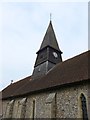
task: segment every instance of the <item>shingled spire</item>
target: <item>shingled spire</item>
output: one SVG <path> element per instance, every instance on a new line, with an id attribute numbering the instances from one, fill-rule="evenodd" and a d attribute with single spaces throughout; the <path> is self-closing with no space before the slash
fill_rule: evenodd
<path id="1" fill-rule="evenodd" d="M 34 79 L 35 79 L 44 75 L 53 67 L 58 63 L 62 61 L 61 53 L 62 55 L 62 53 L 60 49 L 59 48 L 58 44 L 54 31 L 51 20 L 50 21 L 50 22 L 45 35 L 43 39 L 42 43 L 38 52 L 37 51 L 37 56 L 34 68 L 33 75 L 32 75 Z"/>
<path id="2" fill-rule="evenodd" d="M 42 43 L 40 49 L 41 50 L 46 47 L 49 46 L 59 51 L 60 51 L 57 41 L 53 28 L 51 20 L 48 27 L 48 28 L 45 35 Z"/>

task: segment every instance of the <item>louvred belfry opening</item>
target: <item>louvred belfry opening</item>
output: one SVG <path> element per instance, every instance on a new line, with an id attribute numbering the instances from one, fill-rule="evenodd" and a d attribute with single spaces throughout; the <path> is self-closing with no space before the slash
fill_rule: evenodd
<path id="1" fill-rule="evenodd" d="M 36 63 L 35 61 L 35 63 L 33 72 L 32 77 L 34 79 L 36 79 L 43 76 L 44 75 L 52 68 L 57 64 L 57 63 L 62 62 L 62 58 L 61 55 L 62 53 L 59 47 L 55 34 L 52 24 L 51 20 L 50 22 L 44 37 L 39 50 L 37 53 Z"/>

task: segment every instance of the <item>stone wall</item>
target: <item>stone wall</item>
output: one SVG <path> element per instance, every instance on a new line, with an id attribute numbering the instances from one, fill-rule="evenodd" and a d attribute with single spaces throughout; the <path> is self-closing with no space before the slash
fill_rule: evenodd
<path id="1" fill-rule="evenodd" d="M 82 118 L 82 112 L 80 96 L 82 92 L 84 94 L 86 98 L 87 108 L 88 110 L 88 102 L 90 103 L 88 100 L 88 84 L 85 84 L 85 83 L 81 85 L 77 85 L 72 87 L 69 86 L 65 87 L 61 87 L 57 90 L 54 90 L 42 93 L 35 94 L 28 96 L 23 97 L 25 98 L 20 98 L 14 99 L 13 104 L 13 108 L 10 106 L 8 107 L 10 104 L 11 100 L 3 100 L 3 117 L 8 118 L 8 117 L 19 118 L 52 118 L 56 118 L 54 117 L 61 118 Z M 10 114 L 10 108 L 13 109 L 12 111 Z M 13 115 L 10 115 L 11 114 Z"/>

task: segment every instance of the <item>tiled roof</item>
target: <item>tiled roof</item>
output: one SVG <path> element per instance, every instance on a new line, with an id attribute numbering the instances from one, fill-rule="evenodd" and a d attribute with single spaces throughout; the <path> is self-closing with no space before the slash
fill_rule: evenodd
<path id="1" fill-rule="evenodd" d="M 2 95 L 3 99 L 11 97 L 19 96 L 32 93 L 32 92 L 36 92 L 37 90 L 37 92 L 41 90 L 44 90 L 64 85 L 73 84 L 71 83 L 76 83 L 84 81 L 88 81 L 89 80 L 90 82 L 90 75 L 88 73 L 89 67 L 88 62 L 89 64 L 88 60 L 90 55 L 90 51 L 88 51 L 86 52 L 81 54 L 65 61 L 58 64 L 52 69 L 43 77 L 39 79 L 35 80 L 31 80 L 31 77 L 28 77 L 24 79 L 10 85 L 2 91 Z"/>

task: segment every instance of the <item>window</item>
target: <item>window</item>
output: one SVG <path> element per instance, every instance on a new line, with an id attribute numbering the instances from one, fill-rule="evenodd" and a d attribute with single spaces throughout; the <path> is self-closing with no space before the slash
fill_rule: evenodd
<path id="1" fill-rule="evenodd" d="M 86 98 L 82 92 L 80 99 L 81 97 L 81 102 L 82 112 L 83 120 L 88 120 L 87 109 Z"/>

